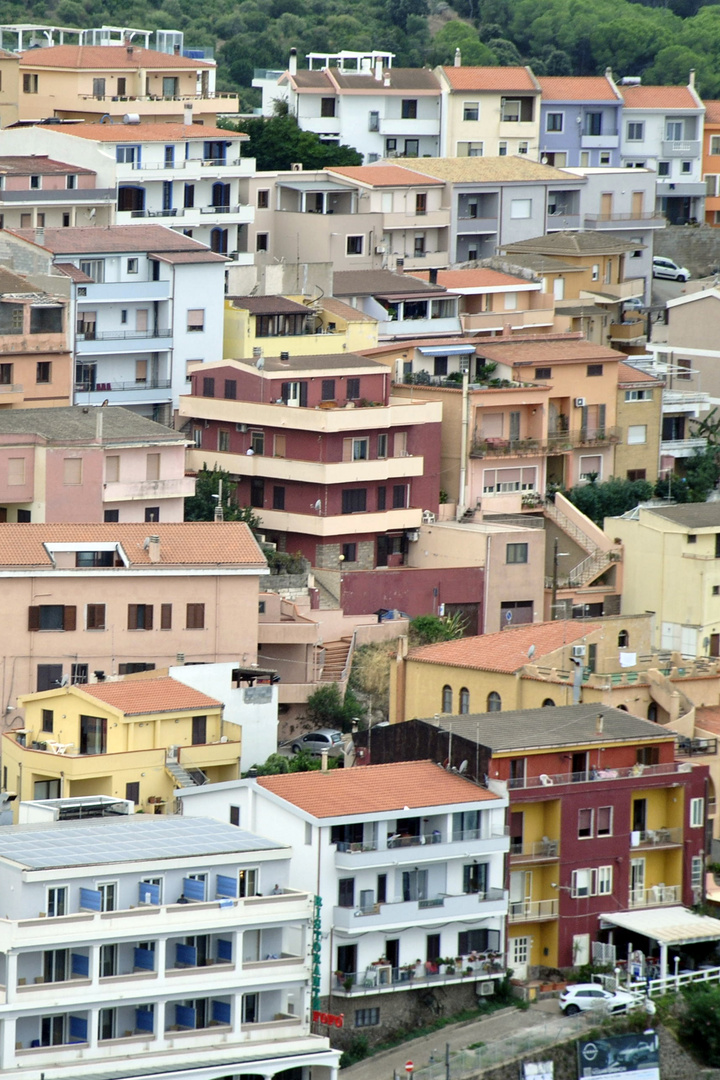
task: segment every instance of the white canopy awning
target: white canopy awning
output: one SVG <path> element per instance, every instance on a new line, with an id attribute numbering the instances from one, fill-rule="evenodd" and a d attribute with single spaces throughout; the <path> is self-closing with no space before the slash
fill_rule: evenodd
<path id="1" fill-rule="evenodd" d="M 708 916 L 698 915 L 681 906 L 666 907 L 603 914 L 599 915 L 600 927 L 606 929 L 616 927 L 624 929 L 634 934 L 649 938 L 667 947 L 679 946 L 708 941 L 720 940 L 720 920 Z"/>

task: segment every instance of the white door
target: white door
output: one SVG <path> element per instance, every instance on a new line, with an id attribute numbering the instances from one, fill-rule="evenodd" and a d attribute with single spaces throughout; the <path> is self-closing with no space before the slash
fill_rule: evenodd
<path id="1" fill-rule="evenodd" d="M 590 962 L 590 934 L 581 934 L 573 935 L 573 965 L 577 967 L 585 965 Z"/>
<path id="2" fill-rule="evenodd" d="M 509 894 L 510 914 L 520 917 L 526 916 L 529 912 L 532 895 L 532 871 L 517 871 L 510 874 L 510 890 Z"/>
<path id="3" fill-rule="evenodd" d="M 645 900 L 645 858 L 631 859 L 631 873 L 630 878 L 631 906 L 639 906 L 643 904 Z"/>
<path id="4" fill-rule="evenodd" d="M 518 937 L 516 938 L 510 938 L 508 942 L 508 952 L 509 954 L 508 965 L 513 971 L 514 978 L 523 979 L 527 978 L 530 955 L 531 939 L 528 937 Z"/>
<path id="5" fill-rule="evenodd" d="M 555 300 L 560 300 L 564 299 L 565 281 L 563 277 L 556 277 L 553 282 L 553 295 Z"/>

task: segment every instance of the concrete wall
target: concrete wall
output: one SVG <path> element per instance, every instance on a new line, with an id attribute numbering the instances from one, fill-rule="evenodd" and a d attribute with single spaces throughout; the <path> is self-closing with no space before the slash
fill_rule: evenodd
<path id="1" fill-rule="evenodd" d="M 384 608 L 397 608 L 408 613 L 412 617 L 425 614 L 437 614 L 439 604 L 477 604 L 478 626 L 482 626 L 482 611 L 484 572 L 480 565 L 451 568 L 414 569 L 409 567 L 394 569 L 387 568 L 380 571 L 343 573 L 341 605 L 350 615 Z"/>
<path id="2" fill-rule="evenodd" d="M 701 277 L 716 273 L 720 267 L 720 229 L 706 225 L 692 226 L 670 226 L 656 234 L 654 254 L 674 259 L 679 265 L 688 267 L 694 277 Z"/>

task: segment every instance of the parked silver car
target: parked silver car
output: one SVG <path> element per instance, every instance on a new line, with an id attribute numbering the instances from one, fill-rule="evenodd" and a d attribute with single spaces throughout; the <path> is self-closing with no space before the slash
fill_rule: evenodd
<path id="1" fill-rule="evenodd" d="M 344 751 L 343 736 L 342 731 L 326 728 L 308 732 L 294 740 L 290 746 L 294 754 L 304 750 L 314 755 L 319 755 L 323 751 L 327 749 L 329 756 L 342 756 Z"/>

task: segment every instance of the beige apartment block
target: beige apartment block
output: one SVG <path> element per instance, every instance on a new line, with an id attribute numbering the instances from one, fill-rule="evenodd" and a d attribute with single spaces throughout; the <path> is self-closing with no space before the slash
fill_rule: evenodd
<path id="1" fill-rule="evenodd" d="M 663 410 L 663 380 L 649 373 L 621 362 L 618 367 L 617 412 L 617 424 L 624 436 L 615 444 L 614 476 L 620 479 L 643 480 L 654 484 L 658 477 Z"/>
<path id="2" fill-rule="evenodd" d="M 539 148 L 540 110 L 541 88 L 537 79 L 528 67 L 462 67 L 460 54 L 456 54 L 455 65 L 435 68 L 435 73 L 442 87 L 441 157 L 494 156 L 525 154 L 537 161 Z"/>
<path id="3" fill-rule="evenodd" d="M 266 561 L 245 523 L 95 524 L 4 524 L 0 530 L 0 570 L 5 614 L 0 631 L 0 647 L 3 702 L 9 707 L 20 695 L 71 683 L 83 683 L 99 671 L 107 677 L 184 663 L 228 661 L 250 664 L 257 660 L 259 578 L 266 570 Z"/>

